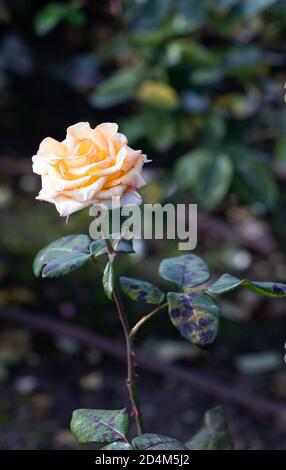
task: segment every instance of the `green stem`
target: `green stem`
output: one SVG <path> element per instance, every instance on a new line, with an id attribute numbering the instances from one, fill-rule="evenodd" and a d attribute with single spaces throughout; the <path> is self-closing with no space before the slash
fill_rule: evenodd
<path id="1" fill-rule="evenodd" d="M 130 329 L 129 325 L 122 302 L 120 294 L 116 288 L 115 288 L 113 292 L 113 298 L 116 305 L 119 317 L 124 333 L 126 345 L 127 365 L 127 377 L 126 382 L 132 407 L 132 414 L 135 418 L 137 430 L 137 434 L 140 435 L 144 433 L 144 427 L 143 418 L 141 413 L 139 404 L 137 396 L 136 386 L 135 363 L 135 355 L 133 351 L 133 341 L 130 335 Z M 112 244 L 109 239 L 105 239 L 106 246 L 108 255 L 110 262 L 113 262 L 115 254 Z"/>
<path id="2" fill-rule="evenodd" d="M 130 333 L 130 337 L 134 337 L 142 325 L 152 317 L 158 312 L 169 305 L 168 304 L 167 302 L 161 305 L 160 305 L 148 314 L 142 317 L 134 326 L 131 330 Z"/>

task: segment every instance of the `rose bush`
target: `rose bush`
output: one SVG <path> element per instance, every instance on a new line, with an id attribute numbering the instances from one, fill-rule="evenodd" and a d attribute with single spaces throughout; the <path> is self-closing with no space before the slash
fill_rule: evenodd
<path id="1" fill-rule="evenodd" d="M 41 143 L 38 152 L 33 158 L 33 171 L 42 176 L 42 188 L 37 198 L 54 204 L 61 216 L 67 216 L 83 208 L 96 203 L 110 204 L 112 197 L 119 197 L 121 204 L 131 203 L 140 204 L 142 199 L 136 190 L 146 183 L 141 175 L 143 165 L 147 161 L 145 155 L 139 150 L 135 150 L 129 147 L 127 139 L 124 135 L 118 132 L 118 125 L 114 123 L 103 123 L 92 129 L 86 121 L 68 127 L 65 140 L 60 142 L 50 137 L 45 138 Z"/>

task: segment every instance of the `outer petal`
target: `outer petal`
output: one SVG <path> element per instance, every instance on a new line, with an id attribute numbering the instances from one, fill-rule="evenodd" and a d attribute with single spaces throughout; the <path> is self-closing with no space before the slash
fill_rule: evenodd
<path id="1" fill-rule="evenodd" d="M 138 192 L 134 190 L 128 190 L 123 193 L 123 194 L 120 199 L 120 207 L 122 207 L 129 204 L 132 205 L 141 205 L 142 203 L 142 198 Z M 93 202 L 97 204 L 100 203 L 106 205 L 106 207 L 111 209 L 112 207 L 112 200 L 105 200 L 98 198 L 96 198 Z"/>
<path id="2" fill-rule="evenodd" d="M 117 134 L 118 130 L 118 125 L 115 123 L 105 122 L 107 123 L 103 123 L 95 127 L 104 133 L 107 137 L 111 138 L 115 136 Z"/>
<path id="3" fill-rule="evenodd" d="M 60 215 L 61 216 L 66 217 L 82 209 L 91 205 L 93 201 L 87 201 L 84 203 L 79 202 L 68 198 L 59 197 L 53 201 L 51 200 L 48 202 L 52 202 L 55 204 L 56 208 Z"/>

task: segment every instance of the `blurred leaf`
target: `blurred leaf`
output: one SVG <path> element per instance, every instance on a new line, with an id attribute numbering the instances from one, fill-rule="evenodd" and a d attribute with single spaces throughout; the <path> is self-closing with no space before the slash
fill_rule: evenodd
<path id="1" fill-rule="evenodd" d="M 71 430 L 80 444 L 87 444 L 99 442 L 112 442 L 124 438 L 128 431 L 128 424 L 129 420 L 125 409 L 117 410 L 104 410 L 82 409 L 78 409 L 73 412 L 71 423 Z"/>
<path id="2" fill-rule="evenodd" d="M 74 2 L 74 4 L 71 3 L 69 8 L 66 13 L 65 18 L 66 23 L 74 27 L 78 27 L 83 26 L 87 18 L 85 13 L 83 12 L 85 11 L 80 10 L 81 6 L 81 2 Z"/>
<path id="3" fill-rule="evenodd" d="M 149 105 L 160 108 L 167 109 L 174 109 L 178 107 L 179 103 L 179 98 L 175 89 L 169 85 L 165 83 L 159 81 L 151 80 L 147 80 L 142 83 L 139 88 L 137 92 L 137 99 L 142 102 Z"/>
<path id="4" fill-rule="evenodd" d="M 218 306 L 212 298 L 206 294 L 199 292 L 197 292 L 186 294 L 170 292 L 167 295 L 169 310 L 169 314 L 172 322 L 183 337 L 192 343 L 203 349 L 209 346 L 214 340 L 218 332 L 219 318 L 220 312 Z"/>
<path id="5" fill-rule="evenodd" d="M 191 254 L 186 254 L 188 255 L 183 255 L 172 258 L 167 258 L 161 261 L 159 268 L 159 273 L 161 277 L 167 280 L 176 284 L 179 288 L 186 289 L 191 288 L 198 285 L 203 283 L 208 280 L 210 275 L 206 263 L 199 257 L 195 255 Z"/>
<path id="6" fill-rule="evenodd" d="M 124 119 L 122 123 L 122 130 L 124 134 L 128 135 L 129 144 L 135 143 L 139 139 L 145 137 L 154 149 L 158 151 L 165 151 L 175 143 L 178 137 L 177 127 L 172 118 L 172 115 L 166 111 L 164 111 L 154 108 L 152 111 L 148 108 L 130 118 Z"/>
<path id="7" fill-rule="evenodd" d="M 215 53 L 211 49 L 206 47 L 197 41 L 189 38 L 187 39 L 178 39 L 171 41 L 167 47 L 166 56 L 166 60 L 169 65 L 175 65 L 182 64 L 191 66 L 202 67 L 215 67 L 218 63 L 218 59 Z"/>
<path id="8" fill-rule="evenodd" d="M 231 113 L 239 119 L 242 119 L 252 115 L 257 111 L 258 103 L 259 105 L 258 99 L 253 96 L 236 93 L 229 93 L 221 96 L 217 98 L 214 104 L 215 109 L 232 112 Z"/>
<path id="9" fill-rule="evenodd" d="M 113 263 L 109 261 L 106 265 L 103 275 L 103 285 L 104 291 L 107 297 L 112 301 L 112 297 L 115 284 L 115 276 L 114 272 Z"/>
<path id="10" fill-rule="evenodd" d="M 165 436 L 158 434 L 151 433 L 147 433 L 133 439 L 132 444 L 135 450 L 186 450 L 187 448 L 186 446 L 175 439 L 170 437 Z"/>
<path id="11" fill-rule="evenodd" d="M 247 73 L 247 74 L 255 72 L 255 68 L 259 65 L 263 57 L 262 55 L 262 51 L 258 46 L 252 45 L 246 45 L 234 46 L 230 47 L 226 54 L 224 58 L 225 73 L 230 72 L 234 72 L 238 71 L 239 74 L 243 73 Z"/>
<path id="12" fill-rule="evenodd" d="M 217 67 L 213 67 L 209 68 L 199 68 L 193 71 L 190 79 L 192 84 L 199 85 L 210 86 L 215 84 L 219 82 L 223 79 L 224 75 L 224 73 L 223 68 Z"/>
<path id="13" fill-rule="evenodd" d="M 133 450 L 133 448 L 131 445 L 131 444 L 125 442 L 121 442 L 117 441 L 119 442 L 114 442 L 107 445 L 100 450 Z"/>
<path id="14" fill-rule="evenodd" d="M 89 249 L 90 243 L 90 239 L 87 235 L 82 234 L 78 235 L 69 235 L 53 242 L 39 252 L 34 261 L 33 268 L 36 277 L 51 278 L 63 276 L 77 269 L 87 262 L 90 257 Z"/>
<path id="15" fill-rule="evenodd" d="M 242 355 L 238 356 L 235 361 L 237 368 L 242 372 L 248 374 L 255 374 L 271 372 L 280 368 L 283 364 L 283 360 L 280 354 L 274 351 L 265 351 L 267 352 L 262 352 Z"/>
<path id="16" fill-rule="evenodd" d="M 91 104 L 99 108 L 107 108 L 121 104 L 128 101 L 134 97 L 138 86 L 144 77 L 136 70 L 132 68 L 116 71 L 110 78 L 105 80 L 99 84 L 90 98 Z"/>
<path id="17" fill-rule="evenodd" d="M 40 10 L 35 19 L 35 30 L 38 35 L 44 35 L 48 33 L 57 26 L 60 21 L 65 17 L 66 11 L 67 6 L 65 4 L 57 3 L 49 3 L 44 7 Z"/>
<path id="18" fill-rule="evenodd" d="M 208 110 L 209 106 L 209 101 L 208 97 L 200 95 L 196 93 L 187 91 L 188 92 L 183 92 L 182 97 L 182 103 L 183 109 L 189 113 L 204 113 Z"/>
<path id="19" fill-rule="evenodd" d="M 158 113 L 154 113 L 153 116 L 149 120 L 145 135 L 147 139 L 156 150 L 161 151 L 165 151 L 168 149 L 176 142 L 177 138 L 176 124 L 174 122 L 170 114 L 165 113 L 165 114 Z"/>
<path id="20" fill-rule="evenodd" d="M 84 23 L 85 19 L 85 15 L 83 11 L 81 11 L 82 5 L 81 1 L 68 2 L 70 3 L 65 3 L 55 2 L 49 3 L 40 10 L 36 15 L 34 24 L 36 33 L 41 36 L 48 34 L 52 30 L 63 20 L 72 26 L 80 26 Z"/>
<path id="21" fill-rule="evenodd" d="M 230 436 L 228 432 L 227 425 L 223 412 L 222 408 L 218 406 L 210 410 L 205 414 L 204 419 L 204 426 L 191 440 L 186 443 L 187 447 L 192 450 L 232 450 L 233 447 Z"/>
<path id="22" fill-rule="evenodd" d="M 233 172 L 233 165 L 228 155 L 222 154 L 205 149 L 200 149 L 189 153 L 180 158 L 175 168 L 175 177 L 182 189 L 191 189 L 198 205 L 206 209 L 212 209 L 224 198 L 230 186 Z"/>
<path id="23" fill-rule="evenodd" d="M 269 209 L 273 209 L 277 203 L 278 193 L 276 183 L 272 175 L 264 155 L 254 150 L 245 147 L 233 146 L 229 150 L 229 154 L 232 158 L 235 170 L 234 175 L 234 186 L 238 194 L 240 194 L 247 202 L 252 203 L 260 202 Z"/>
<path id="24" fill-rule="evenodd" d="M 122 289 L 125 294 L 133 300 L 143 302 L 150 304 L 154 304 L 159 305 L 163 300 L 165 295 L 158 287 L 151 283 L 144 281 L 127 277 L 120 277 L 120 284 Z"/>
<path id="25" fill-rule="evenodd" d="M 246 288 L 258 294 L 266 296 L 275 297 L 286 297 L 286 284 L 270 282 L 263 282 L 249 281 L 245 279 L 241 280 L 229 274 L 224 274 L 213 284 L 208 288 L 208 292 L 216 294 L 223 294 L 231 291 L 241 286 Z"/>
<path id="26" fill-rule="evenodd" d="M 192 33 L 194 31 L 195 27 L 189 19 L 182 15 L 178 14 L 170 17 L 162 24 L 158 27 L 152 30 L 142 31 L 135 34 L 133 38 L 133 42 L 138 46 L 159 46 L 176 36 L 181 35 Z"/>
<path id="27" fill-rule="evenodd" d="M 124 14 L 128 21 L 133 25 L 135 21 L 139 18 L 146 19 L 151 27 L 157 27 L 161 22 L 165 20 L 170 11 L 171 5 L 172 7 L 173 0 L 164 0 L 164 3 L 160 0 L 144 0 L 139 2 L 135 2 L 132 0 L 124 0 L 123 4 L 124 8 Z"/>
<path id="28" fill-rule="evenodd" d="M 277 0 L 245 0 L 243 5 L 244 9 L 244 14 L 247 18 L 251 18 L 258 15 L 259 14 L 264 10 L 268 8 L 274 4 L 275 3 L 277 3 Z"/>

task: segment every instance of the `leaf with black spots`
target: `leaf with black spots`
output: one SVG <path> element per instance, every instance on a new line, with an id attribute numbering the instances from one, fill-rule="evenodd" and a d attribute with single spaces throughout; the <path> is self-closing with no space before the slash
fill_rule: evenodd
<path id="1" fill-rule="evenodd" d="M 170 437 L 152 433 L 147 433 L 132 439 L 132 446 L 137 450 L 185 450 L 188 448 L 183 444 L 175 439 Z"/>
<path id="2" fill-rule="evenodd" d="M 91 241 L 87 235 L 83 234 L 77 235 L 69 235 L 53 242 L 39 252 L 34 261 L 33 266 L 34 274 L 38 277 L 40 276 L 44 278 L 51 278 L 63 276 L 79 268 L 87 262 L 90 257 L 90 253 L 89 249 Z"/>
<path id="3" fill-rule="evenodd" d="M 120 285 L 122 290 L 127 296 L 133 300 L 143 302 L 150 304 L 154 304 L 159 305 L 163 300 L 165 295 L 158 287 L 151 283 L 132 278 L 126 277 L 122 276 L 124 277 L 120 277 Z"/>
<path id="4" fill-rule="evenodd" d="M 210 275 L 206 263 L 199 257 L 193 254 L 187 254 L 176 257 L 163 259 L 159 267 L 159 272 L 161 277 L 176 284 L 179 288 L 186 289 L 191 288 L 198 285 L 203 283 L 209 279 Z"/>
<path id="5" fill-rule="evenodd" d="M 119 440 L 124 440 L 128 430 L 129 419 L 125 409 L 117 410 L 105 410 L 83 409 L 78 409 L 73 412 L 71 423 L 71 430 L 79 443 L 86 444 L 99 442 L 103 443 L 104 442 L 110 443 Z"/>
<path id="6" fill-rule="evenodd" d="M 167 295 L 169 314 L 172 322 L 183 337 L 192 343 L 203 349 L 207 348 L 214 340 L 218 331 L 220 311 L 215 301 L 208 295 L 200 292 L 184 293 L 169 292 Z"/>
<path id="7" fill-rule="evenodd" d="M 199 431 L 195 435 L 191 440 L 186 443 L 187 447 L 192 450 L 231 450 L 233 449 L 231 438 L 229 434 L 227 425 L 222 408 L 219 406 L 210 410 L 205 414 L 204 419 L 204 427 Z"/>
<path id="8" fill-rule="evenodd" d="M 264 282 L 250 281 L 246 279 L 239 279 L 229 274 L 223 274 L 217 281 L 208 288 L 208 292 L 215 294 L 224 294 L 230 292 L 239 287 L 243 287 L 256 293 L 260 295 L 268 296 L 273 297 L 286 297 L 286 284 L 279 283 L 273 282 Z"/>

